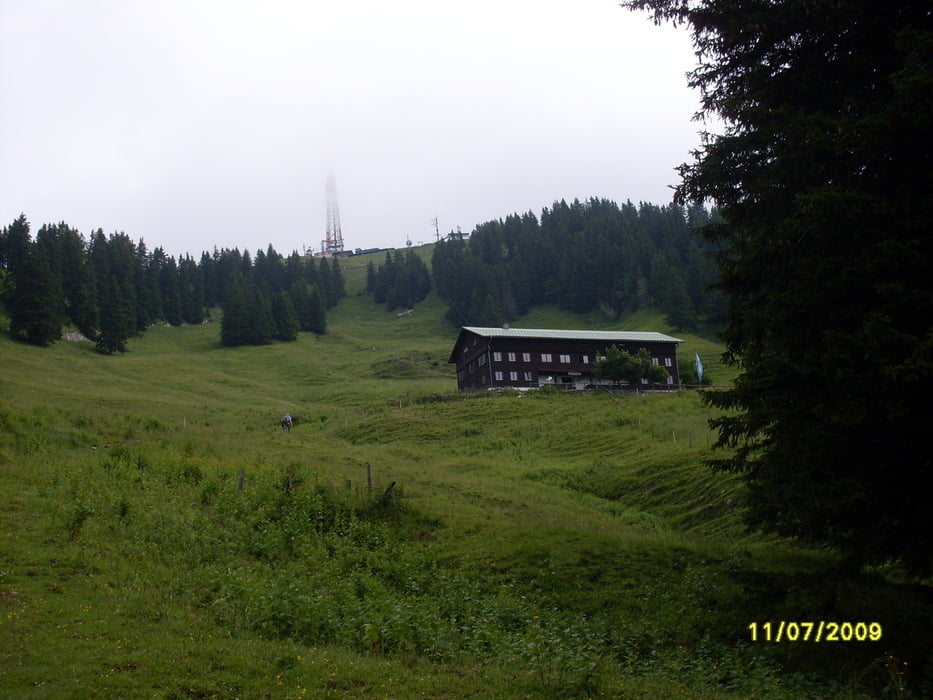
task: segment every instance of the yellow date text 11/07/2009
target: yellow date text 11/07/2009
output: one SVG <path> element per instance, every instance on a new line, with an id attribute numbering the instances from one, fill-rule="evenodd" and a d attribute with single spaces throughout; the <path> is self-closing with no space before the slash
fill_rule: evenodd
<path id="1" fill-rule="evenodd" d="M 882 637 L 882 626 L 880 622 L 784 621 L 773 622 L 769 621 L 764 623 L 753 622 L 748 625 L 751 642 L 849 642 L 880 641 Z"/>

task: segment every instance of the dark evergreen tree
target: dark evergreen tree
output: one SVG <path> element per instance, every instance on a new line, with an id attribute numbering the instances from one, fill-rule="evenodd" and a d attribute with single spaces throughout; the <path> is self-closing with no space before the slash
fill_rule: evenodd
<path id="1" fill-rule="evenodd" d="M 286 267 L 282 256 L 275 251 L 271 244 L 267 247 L 266 256 L 266 268 L 264 276 L 266 287 L 270 292 L 275 293 L 286 289 Z"/>
<path id="2" fill-rule="evenodd" d="M 302 257 L 297 251 L 293 251 L 291 255 L 285 260 L 285 273 L 284 277 L 285 289 L 293 289 L 297 283 L 304 279 L 304 262 Z"/>
<path id="3" fill-rule="evenodd" d="M 431 288 L 431 276 L 425 263 L 410 249 L 403 252 L 399 251 L 394 254 L 387 252 L 384 264 L 376 269 L 370 261 L 367 271 L 367 292 L 372 294 L 375 301 L 386 306 L 389 311 L 398 308 L 411 308 L 427 296 Z"/>
<path id="4" fill-rule="evenodd" d="M 319 335 L 326 333 L 327 321 L 326 307 L 321 292 L 317 286 L 310 287 L 308 306 L 308 320 L 307 327 L 302 329 L 312 332 Z"/>
<path id="5" fill-rule="evenodd" d="M 125 306 L 120 299 L 121 289 L 115 277 L 107 276 L 99 287 L 101 292 L 99 306 L 100 330 L 97 337 L 96 346 L 101 353 L 110 355 L 116 352 L 126 352 L 126 342 L 130 334 L 128 330 L 132 324 L 132 319 L 128 314 Z"/>
<path id="6" fill-rule="evenodd" d="M 136 247 L 125 233 L 113 234 L 106 240 L 99 229 L 92 242 L 92 257 L 96 260 L 94 265 L 97 276 L 99 296 L 98 304 L 100 327 L 96 344 L 99 351 L 105 354 L 126 351 L 126 343 L 136 330 L 137 313 L 136 304 Z"/>
<path id="7" fill-rule="evenodd" d="M 220 337 L 225 345 L 268 343 L 272 339 L 295 340 L 299 328 L 320 334 L 326 331 L 325 297 L 335 304 L 345 293 L 341 270 L 336 260 L 305 258 L 295 252 L 286 260 L 271 247 L 257 252 L 255 269 L 248 253 L 214 249 L 213 254 L 202 253 L 199 263 L 187 254 L 177 262 L 160 247 L 150 253 L 142 239 L 135 245 L 124 232 L 106 237 L 101 229 L 94 231 L 86 245 L 82 235 L 64 223 L 42 226 L 35 242 L 31 241 L 28 222 L 23 214 L 0 233 L 0 293 L 10 309 L 13 333 L 37 344 L 47 344 L 60 336 L 61 324 L 70 319 L 103 353 L 124 352 L 129 337 L 161 319 L 172 325 L 203 323 L 206 306 L 220 303 L 225 308 Z M 321 294 L 319 283 L 327 285 L 329 296 Z"/>
<path id="8" fill-rule="evenodd" d="M 219 303 L 220 295 L 219 286 L 221 283 L 219 276 L 219 252 L 215 247 L 213 255 L 209 254 L 205 251 L 202 254 L 198 264 L 198 268 L 201 276 L 202 292 L 203 297 L 202 302 L 205 307 L 213 307 Z"/>
<path id="9" fill-rule="evenodd" d="M 714 465 L 744 474 L 749 488 L 748 514 L 751 525 L 839 549 L 853 565 L 898 560 L 920 575 L 933 571 L 933 511 L 930 507 L 929 403 L 933 380 L 933 237 L 931 227 L 933 53 L 929 3 L 909 0 L 894 3 L 806 0 L 765 3 L 737 0 L 632 0 L 624 5 L 653 10 L 656 21 L 672 20 L 690 25 L 701 64 L 691 75 L 690 84 L 701 91 L 705 113 L 717 115 L 727 124 L 723 136 L 709 137 L 694 161 L 681 167 L 680 202 L 715 200 L 726 223 L 706 227 L 706 236 L 718 247 L 719 289 L 728 296 L 727 359 L 742 371 L 731 390 L 706 394 L 710 403 L 729 412 L 715 420 L 719 446 L 729 449 Z"/>
<path id="10" fill-rule="evenodd" d="M 164 321 L 166 317 L 163 300 L 163 271 L 169 260 L 161 247 L 157 247 L 146 257 L 148 258 L 144 273 L 144 284 L 146 288 L 145 301 L 149 306 L 147 315 L 151 322 Z"/>
<path id="11" fill-rule="evenodd" d="M 333 270 L 327 258 L 321 258 L 318 267 L 318 285 L 323 297 L 326 307 L 330 309 L 336 306 L 338 299 L 336 289 L 333 278 Z"/>
<path id="12" fill-rule="evenodd" d="M 319 268 L 316 262 L 315 258 L 309 256 L 304 259 L 303 266 L 304 279 L 311 287 L 317 287 L 321 291 L 323 284 Z"/>
<path id="13" fill-rule="evenodd" d="M 271 309 L 273 324 L 273 338 L 284 341 L 295 341 L 299 330 L 299 319 L 290 297 L 284 290 L 274 293 L 271 304 Z"/>
<path id="14" fill-rule="evenodd" d="M 218 278 L 229 277 L 225 286 L 221 330 L 221 340 L 223 345 L 263 344 L 275 339 L 290 341 L 295 340 L 299 331 L 324 333 L 326 329 L 326 312 L 321 292 L 310 280 L 321 280 L 320 270 L 327 268 L 330 279 L 331 265 L 322 260 L 320 264 L 314 258 L 304 258 L 295 253 L 284 260 L 270 245 L 266 251 L 257 251 L 256 258 L 259 264 L 259 271 L 247 267 L 237 251 L 224 250 L 214 256 L 218 270 Z M 287 283 L 287 288 L 273 291 L 274 286 Z"/>
<path id="15" fill-rule="evenodd" d="M 30 233 L 31 228 L 25 214 L 20 214 L 4 231 L 3 244 L 3 264 L 9 270 L 14 271 L 24 263 L 31 241 Z"/>
<path id="16" fill-rule="evenodd" d="M 385 303 L 387 309 L 392 310 L 400 306 L 399 295 L 398 291 L 395 285 L 389 282 L 385 295 Z"/>
<path id="17" fill-rule="evenodd" d="M 374 278 L 373 291 L 374 300 L 379 304 L 385 304 L 387 300 L 390 286 L 392 286 L 396 277 L 395 261 L 390 250 L 386 255 L 384 262 L 378 269 Z"/>
<path id="18" fill-rule="evenodd" d="M 268 270 L 266 253 L 261 250 L 257 250 L 253 259 L 251 275 L 250 279 L 253 285 L 261 287 L 266 291 L 271 291 L 267 275 Z"/>
<path id="19" fill-rule="evenodd" d="M 139 240 L 136 246 L 135 253 L 135 282 L 136 304 L 136 330 L 140 333 L 144 331 L 153 323 L 159 320 L 159 316 L 153 315 L 153 310 L 157 303 L 152 297 L 153 291 L 149 283 L 149 276 L 148 271 L 151 264 L 151 257 L 143 240 Z"/>
<path id="20" fill-rule="evenodd" d="M 310 331 L 311 320 L 310 319 L 310 294 L 311 286 L 300 279 L 292 284 L 289 291 L 289 295 L 298 320 L 298 331 Z"/>
<path id="21" fill-rule="evenodd" d="M 204 291 L 203 274 L 192 257 L 187 255 L 178 263 L 178 286 L 180 301 L 180 313 L 182 321 L 189 324 L 201 324 L 204 319 Z"/>
<path id="22" fill-rule="evenodd" d="M 253 285 L 246 291 L 246 309 L 245 344 L 258 345 L 269 343 L 273 339 L 275 332 L 275 325 L 272 312 L 272 304 L 270 299 L 259 286 Z"/>
<path id="23" fill-rule="evenodd" d="M 676 331 L 692 330 L 697 326 L 698 320 L 693 302 L 688 293 L 686 284 L 678 268 L 670 267 L 663 272 L 660 283 L 661 297 L 661 308 L 665 313 L 668 321 Z"/>
<path id="24" fill-rule="evenodd" d="M 80 233 L 62 222 L 55 225 L 43 225 L 36 236 L 36 243 L 44 249 L 50 268 L 48 283 L 53 291 L 52 296 L 60 306 L 53 312 L 64 322 L 69 320 L 77 326 L 80 331 L 90 338 L 95 338 L 97 322 L 97 296 L 92 273 L 87 262 L 84 240 Z"/>
<path id="25" fill-rule="evenodd" d="M 5 268 L 6 274 L 0 287 L 1 298 L 7 300 L 11 297 L 14 289 L 17 270 L 22 270 L 31 241 L 30 230 L 30 225 L 26 218 L 25 213 L 21 215 L 4 229 L 0 251 L 0 264 Z"/>
<path id="26" fill-rule="evenodd" d="M 224 297 L 224 302 L 222 310 L 221 331 L 221 343 L 226 346 L 236 346 L 248 343 L 248 337 L 247 297 L 248 287 L 242 274 L 238 271 L 232 275 Z"/>
<path id="27" fill-rule="evenodd" d="M 408 296 L 404 303 L 407 308 L 413 307 L 417 303 L 425 299 L 431 291 L 431 283 L 430 272 L 422 259 L 411 250 L 407 250 L 405 256 L 405 285 L 408 291 Z"/>
<path id="28" fill-rule="evenodd" d="M 705 255 L 713 246 L 690 236 L 691 226 L 710 219 L 710 213 L 697 204 L 688 209 L 676 204 L 661 206 L 643 203 L 637 208 L 629 202 L 621 206 L 608 200 L 593 198 L 586 201 L 558 202 L 542 211 L 540 222 L 531 214 L 510 216 L 476 226 L 467 244 L 455 240 L 436 245 L 432 261 L 434 286 L 451 306 L 450 319 L 460 323 L 469 309 L 489 295 L 505 320 L 522 315 L 535 304 L 550 303 L 581 313 L 599 308 L 614 318 L 668 300 L 664 310 L 675 315 L 679 323 L 691 327 L 700 310 L 714 312 L 715 306 L 707 303 L 708 287 L 715 274 Z M 676 270 L 686 286 L 672 296 L 670 271 Z M 376 280 L 374 296 L 377 300 L 388 291 L 388 282 Z M 404 298 L 400 287 L 395 284 L 398 301 Z M 683 307 L 670 308 L 675 297 Z"/>
<path id="29" fill-rule="evenodd" d="M 366 292 L 371 295 L 375 293 L 377 276 L 375 265 L 371 259 L 367 265 L 366 288 Z"/>
<path id="30" fill-rule="evenodd" d="M 97 330 L 99 326 L 98 295 L 95 278 L 87 254 L 87 243 L 81 234 L 63 223 L 59 226 L 61 238 L 60 243 L 63 287 L 66 303 L 66 315 L 79 331 L 86 337 L 92 340 L 96 339 Z"/>
<path id="31" fill-rule="evenodd" d="M 64 318 L 64 301 L 60 280 L 53 272 L 48 246 L 38 241 L 29 245 L 22 260 L 18 262 L 14 277 L 14 287 L 10 304 L 10 331 L 12 335 L 22 337 L 30 343 L 41 346 L 46 346 L 61 338 L 61 328 Z"/>
<path id="32" fill-rule="evenodd" d="M 165 256 L 160 267 L 159 278 L 163 315 L 164 320 L 172 326 L 179 326 L 183 321 L 179 271 L 175 258 L 171 256 Z"/>
<path id="33" fill-rule="evenodd" d="M 110 266 L 107 241 L 102 229 L 98 229 L 91 234 L 88 244 L 87 251 L 88 260 L 93 271 L 94 277 L 99 287 L 110 274 Z M 100 299 L 100 290 L 98 290 Z"/>
<path id="34" fill-rule="evenodd" d="M 331 273 L 332 283 L 336 300 L 334 305 L 346 296 L 345 282 L 338 258 L 331 258 Z"/>
<path id="35" fill-rule="evenodd" d="M 216 267 L 216 274 L 215 279 L 217 296 L 211 300 L 206 300 L 210 306 L 223 306 L 225 302 L 225 295 L 236 275 L 242 274 L 242 256 L 237 249 L 224 249 L 220 251 L 215 250 L 211 258 Z"/>

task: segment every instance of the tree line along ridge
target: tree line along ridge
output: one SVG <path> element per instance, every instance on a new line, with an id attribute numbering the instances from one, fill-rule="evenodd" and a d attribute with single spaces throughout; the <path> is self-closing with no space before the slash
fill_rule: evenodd
<path id="1" fill-rule="evenodd" d="M 33 239 L 25 214 L 20 216 L 0 233 L 0 298 L 9 310 L 11 335 L 44 347 L 60 339 L 63 325 L 70 324 L 94 343 L 101 353 L 125 352 L 127 339 L 156 323 L 175 325 L 203 323 L 212 307 L 222 307 L 221 340 L 224 345 L 259 344 L 274 340 L 294 340 L 299 331 L 325 333 L 327 312 L 345 295 L 344 281 L 336 259 L 309 258 L 294 252 L 286 259 L 270 246 L 251 255 L 233 248 L 203 252 L 198 262 L 188 254 L 177 259 L 158 247 L 150 251 L 142 240 L 135 244 L 124 232 L 106 236 L 100 228 L 87 238 L 65 223 L 42 226 Z"/>

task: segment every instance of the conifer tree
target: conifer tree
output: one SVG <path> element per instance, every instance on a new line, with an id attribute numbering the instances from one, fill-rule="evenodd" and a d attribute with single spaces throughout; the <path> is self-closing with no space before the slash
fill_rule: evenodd
<path id="1" fill-rule="evenodd" d="M 149 305 L 146 315 L 150 323 L 158 321 L 164 321 L 166 317 L 162 292 L 162 279 L 163 269 L 167 262 L 167 257 L 162 247 L 156 247 L 147 257 L 143 278 L 143 285 L 146 289 L 144 296 L 145 303 Z"/>
<path id="2" fill-rule="evenodd" d="M 309 311 L 310 295 L 310 286 L 300 278 L 298 281 L 292 284 L 289 290 L 289 296 L 297 317 L 299 331 L 310 331 Z"/>
<path id="3" fill-rule="evenodd" d="M 296 284 L 303 279 L 304 273 L 304 262 L 302 257 L 297 251 L 293 251 L 291 255 L 285 260 L 284 288 L 289 290 L 294 289 Z"/>
<path id="4" fill-rule="evenodd" d="M 366 292 L 371 295 L 374 294 L 376 287 L 376 271 L 375 266 L 372 260 L 370 260 L 367 265 L 366 286 Z"/>
<path id="5" fill-rule="evenodd" d="M 271 304 L 271 310 L 273 322 L 273 337 L 278 340 L 287 341 L 294 341 L 297 337 L 299 322 L 296 311 L 288 294 L 284 290 L 274 293 Z"/>
<path id="6" fill-rule="evenodd" d="M 333 267 L 330 263 L 327 258 L 321 258 L 318 268 L 319 274 L 319 287 L 323 297 L 325 304 L 328 309 L 335 307 L 338 302 L 338 298 L 336 284 L 333 273 Z"/>
<path id="7" fill-rule="evenodd" d="M 697 325 L 698 321 L 696 311 L 692 300 L 687 292 L 686 284 L 677 268 L 670 268 L 664 278 L 664 287 L 662 293 L 663 303 L 662 308 L 665 312 L 668 321 L 676 331 L 693 330 Z"/>
<path id="8" fill-rule="evenodd" d="M 203 274 L 191 256 L 187 255 L 178 264 L 178 285 L 180 300 L 180 313 L 182 321 L 189 324 L 201 324 L 204 319 L 204 291 Z"/>
<path id="9" fill-rule="evenodd" d="M 28 246 L 23 259 L 19 262 L 14 279 L 14 286 L 10 308 L 11 314 L 10 329 L 11 335 L 24 337 L 29 343 L 46 347 L 61 337 L 61 326 L 64 319 L 64 300 L 59 279 L 54 275 L 47 246 L 37 241 Z"/>
<path id="10" fill-rule="evenodd" d="M 271 301 L 258 285 L 250 285 L 246 293 L 246 325 L 244 331 L 245 344 L 258 345 L 269 343 L 274 336 L 275 330 Z"/>
<path id="11" fill-rule="evenodd" d="M 136 312 L 136 330 L 142 334 L 151 324 L 159 320 L 158 316 L 153 315 L 152 311 L 156 305 L 155 301 L 152 297 L 153 291 L 149 283 L 148 270 L 151 264 L 151 256 L 145 243 L 141 238 L 135 248 L 135 274 Z"/>
<path id="12" fill-rule="evenodd" d="M 336 300 L 334 305 L 346 296 L 345 282 L 338 258 L 331 258 L 331 271 L 332 283 Z"/>
<path id="13" fill-rule="evenodd" d="M 270 292 L 275 293 L 286 289 L 286 268 L 282 256 L 276 252 L 271 244 L 267 246 L 266 257 L 266 267 L 264 277 L 266 287 Z"/>
<path id="14" fill-rule="evenodd" d="M 220 282 L 218 275 L 219 271 L 218 261 L 219 252 L 215 247 L 214 256 L 204 251 L 202 254 L 198 264 L 198 269 L 200 273 L 203 293 L 202 303 L 204 307 L 212 307 L 218 303 L 220 295 L 218 289 Z"/>
<path id="15" fill-rule="evenodd" d="M 116 352 L 126 352 L 126 342 L 129 336 L 128 330 L 133 320 L 127 314 L 126 306 L 120 300 L 121 289 L 115 277 L 107 275 L 100 286 L 101 292 L 99 306 L 100 330 L 97 337 L 96 346 L 101 353 L 110 355 Z"/>
<path id="16" fill-rule="evenodd" d="M 317 286 L 310 288 L 308 307 L 308 324 L 306 329 L 304 329 L 319 335 L 326 333 L 327 323 L 327 314 L 323 296 Z"/>
<path id="17" fill-rule="evenodd" d="M 98 284 L 99 298 L 98 302 L 100 327 L 96 344 L 99 351 L 105 354 L 127 351 L 126 342 L 136 330 L 137 312 L 135 246 L 125 233 L 113 234 L 107 240 L 99 229 L 92 242 Z"/>
<path id="18" fill-rule="evenodd" d="M 162 262 L 159 275 L 159 282 L 164 320 L 172 326 L 180 325 L 183 319 L 182 312 L 182 304 L 178 266 L 173 256 L 165 256 Z"/>
<path id="19" fill-rule="evenodd" d="M 656 22 L 669 20 L 690 26 L 700 63 L 689 79 L 701 92 L 704 111 L 726 123 L 723 135 L 708 137 L 692 163 L 682 165 L 678 201 L 716 201 L 724 221 L 703 230 L 718 250 L 719 288 L 727 297 L 726 358 L 742 372 L 730 390 L 706 394 L 711 404 L 728 412 L 715 420 L 721 447 L 729 448 L 714 466 L 743 474 L 749 489 L 748 516 L 750 525 L 839 550 L 852 565 L 899 561 L 920 575 L 933 572 L 933 513 L 928 498 L 933 466 L 928 444 L 930 395 L 933 388 L 933 238 L 929 229 L 933 200 L 931 27 L 929 2 L 864 3 L 847 0 L 789 0 L 765 3 L 742 0 L 631 0 L 625 6 L 652 10 Z"/>
<path id="20" fill-rule="evenodd" d="M 30 232 L 31 228 L 25 214 L 20 214 L 4 231 L 2 256 L 4 265 L 15 277 L 17 269 L 24 263 L 31 241 Z"/>
<path id="21" fill-rule="evenodd" d="M 222 310 L 221 331 L 221 343 L 226 346 L 237 346 L 247 343 L 247 329 L 248 321 L 247 314 L 246 283 L 241 273 L 237 271 L 232 277 L 226 291 Z"/>

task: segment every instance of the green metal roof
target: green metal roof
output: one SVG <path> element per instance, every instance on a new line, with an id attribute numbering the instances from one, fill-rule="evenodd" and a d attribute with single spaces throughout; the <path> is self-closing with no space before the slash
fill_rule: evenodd
<path id="1" fill-rule="evenodd" d="M 553 329 L 528 329 L 485 327 L 465 327 L 461 330 L 471 332 L 483 337 L 540 339 L 555 339 L 628 342 L 655 342 L 678 343 L 684 342 L 683 340 L 657 332 L 617 331 L 563 330 Z"/>

